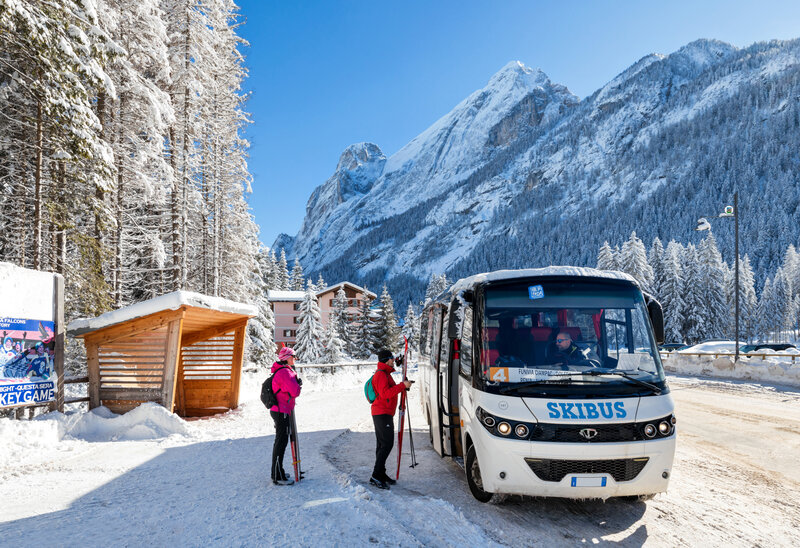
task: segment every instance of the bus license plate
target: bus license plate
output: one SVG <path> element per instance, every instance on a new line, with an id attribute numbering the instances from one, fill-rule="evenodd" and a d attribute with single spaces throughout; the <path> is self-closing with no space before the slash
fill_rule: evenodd
<path id="1" fill-rule="evenodd" d="M 571 487 L 605 487 L 607 484 L 607 478 L 604 476 L 600 477 L 571 477 Z"/>

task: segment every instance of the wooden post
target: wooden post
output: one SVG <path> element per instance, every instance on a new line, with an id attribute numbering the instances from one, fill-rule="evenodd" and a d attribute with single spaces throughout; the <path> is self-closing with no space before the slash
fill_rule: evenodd
<path id="1" fill-rule="evenodd" d="M 89 397 L 89 408 L 90 410 L 100 406 L 100 379 L 99 362 L 98 343 L 91 341 L 85 339 L 87 359 L 89 383 L 88 389 Z"/>
<path id="2" fill-rule="evenodd" d="M 180 317 L 170 322 L 168 326 L 168 332 L 166 342 L 164 369 L 162 384 L 162 405 L 169 411 L 173 413 L 175 388 L 177 380 L 178 360 L 180 356 L 180 350 L 182 326 L 183 322 L 183 312 Z"/>
<path id="3" fill-rule="evenodd" d="M 49 405 L 49 410 L 63 412 L 64 408 L 65 388 L 64 383 L 65 379 L 64 370 L 65 334 L 64 315 L 64 277 L 55 273 L 54 278 L 54 312 L 55 332 L 54 365 L 57 387 L 56 400 Z"/>
<path id="4" fill-rule="evenodd" d="M 238 407 L 241 372 L 243 363 L 243 356 L 247 319 L 243 324 L 235 329 L 234 344 L 234 348 L 231 366 L 231 392 L 229 405 L 230 409 L 234 409 Z"/>

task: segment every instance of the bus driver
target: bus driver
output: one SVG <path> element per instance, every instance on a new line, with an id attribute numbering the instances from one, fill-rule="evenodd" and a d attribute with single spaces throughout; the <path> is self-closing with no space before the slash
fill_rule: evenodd
<path id="1" fill-rule="evenodd" d="M 556 365 L 570 365 L 587 364 L 587 361 L 598 361 L 595 353 L 588 348 L 582 349 L 573 342 L 570 333 L 563 331 L 559 331 L 555 340 L 555 350 L 551 352 L 550 361 Z"/>

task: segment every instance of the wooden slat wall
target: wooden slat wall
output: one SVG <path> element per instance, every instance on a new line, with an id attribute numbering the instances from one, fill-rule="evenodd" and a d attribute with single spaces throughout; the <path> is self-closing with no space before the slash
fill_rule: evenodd
<path id="1" fill-rule="evenodd" d="M 179 406 L 185 416 L 205 416 L 229 410 L 233 389 L 233 365 L 235 354 L 235 329 L 226 334 L 191 344 L 182 348 L 180 363 L 180 377 L 178 381 L 182 387 Z"/>
<path id="2" fill-rule="evenodd" d="M 121 413 L 130 409 L 130 403 L 134 406 L 143 401 L 161 401 L 164 382 L 164 370 L 165 354 L 168 331 L 168 326 L 163 326 L 149 331 L 97 345 L 97 359 L 99 366 L 99 400 L 114 412 Z"/>

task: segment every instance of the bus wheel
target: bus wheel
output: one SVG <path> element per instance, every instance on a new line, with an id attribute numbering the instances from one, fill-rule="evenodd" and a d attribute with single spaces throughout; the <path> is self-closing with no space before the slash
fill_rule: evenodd
<path id="1" fill-rule="evenodd" d="M 466 471 L 467 481 L 471 492 L 475 499 L 483 503 L 489 502 L 493 495 L 483 490 L 483 485 L 481 475 L 474 445 L 471 445 L 467 451 L 466 462 Z"/>

